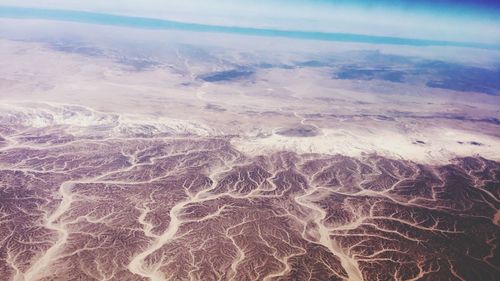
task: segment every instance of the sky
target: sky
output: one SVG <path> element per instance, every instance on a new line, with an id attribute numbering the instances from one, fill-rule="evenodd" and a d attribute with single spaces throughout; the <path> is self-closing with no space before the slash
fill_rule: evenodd
<path id="1" fill-rule="evenodd" d="M 401 0 L 381 0 L 377 1 L 353 0 L 349 1 L 319 0 L 173 0 L 129 0 L 113 1 L 91 0 L 0 0 L 0 6 L 7 6 L 84 11 L 168 20 L 186 23 L 193 23 L 223 27 L 238 27 L 260 29 L 333 33 L 345 33 L 359 35 L 376 36 L 445 41 L 500 45 L 500 1 L 474 0 L 421 0 L 417 1 Z"/>

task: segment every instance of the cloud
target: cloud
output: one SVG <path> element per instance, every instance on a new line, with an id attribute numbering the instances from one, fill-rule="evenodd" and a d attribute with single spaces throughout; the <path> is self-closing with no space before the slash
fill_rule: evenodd
<path id="1" fill-rule="evenodd" d="M 80 10 L 157 18 L 196 23 L 231 26 L 331 32 L 336 32 L 421 39 L 452 41 L 464 41 L 477 43 L 500 44 L 500 21 L 489 14 L 463 6 L 453 9 L 449 8 L 451 4 L 430 5 L 423 6 L 411 5 L 403 1 L 385 1 L 375 6 L 372 1 L 342 1 L 338 4 L 332 4 L 332 1 L 270 0 L 266 1 L 258 0 L 172 0 L 164 1 L 156 0 L 88 1 L 64 0 L 48 0 L 44 1 L 24 0 L 0 0 L 0 5 Z"/>

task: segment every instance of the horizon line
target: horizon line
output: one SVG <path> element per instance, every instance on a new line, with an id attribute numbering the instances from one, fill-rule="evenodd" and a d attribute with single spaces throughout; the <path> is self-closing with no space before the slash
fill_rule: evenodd
<path id="1" fill-rule="evenodd" d="M 293 30 L 216 25 L 175 21 L 165 19 L 141 17 L 75 10 L 35 8 L 8 6 L 0 6 L 0 18 L 17 19 L 36 19 L 83 23 L 113 26 L 118 26 L 142 29 L 177 30 L 199 32 L 220 33 L 246 35 L 250 36 L 273 37 L 289 38 L 296 39 L 341 42 L 366 43 L 392 45 L 425 46 L 444 46 L 474 48 L 496 50 L 500 50 L 500 45 L 492 44 L 467 42 L 424 39 L 374 35 L 369 35 L 350 33 L 324 32 L 315 31 Z"/>

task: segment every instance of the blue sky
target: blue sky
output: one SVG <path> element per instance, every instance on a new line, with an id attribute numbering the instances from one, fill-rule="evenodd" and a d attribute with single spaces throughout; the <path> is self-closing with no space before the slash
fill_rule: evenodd
<path id="1" fill-rule="evenodd" d="M 432 0 L 406 1 L 388 0 L 375 1 L 291 0 L 169 0 L 129 0 L 113 1 L 91 0 L 47 0 L 43 1 L 27 0 L 0 0 L 0 6 L 34 7 L 48 9 L 59 9 L 85 11 L 169 20 L 215 26 L 253 28 L 271 30 L 301 31 L 331 33 L 346 33 L 367 36 L 392 37 L 424 40 L 445 41 L 500 45 L 500 5 L 495 1 L 475 0 Z"/>

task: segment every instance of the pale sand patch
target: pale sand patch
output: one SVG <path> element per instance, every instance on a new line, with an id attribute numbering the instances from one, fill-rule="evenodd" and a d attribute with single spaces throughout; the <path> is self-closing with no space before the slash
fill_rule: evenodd
<path id="1" fill-rule="evenodd" d="M 340 154 L 355 157 L 359 157 L 367 153 L 373 153 L 392 158 L 409 160 L 421 163 L 446 163 L 453 158 L 480 155 L 489 159 L 500 160 L 500 139 L 482 134 L 447 128 L 431 128 L 423 131 L 407 133 L 380 129 L 370 131 L 338 129 L 323 129 L 322 134 L 312 137 L 293 137 L 274 134 L 268 137 L 238 138 L 234 139 L 232 143 L 238 149 L 250 155 L 258 155 L 276 151 L 287 150 L 302 153 Z M 414 143 L 420 139 L 424 144 Z M 482 145 L 476 145 L 470 144 L 474 141 Z"/>

